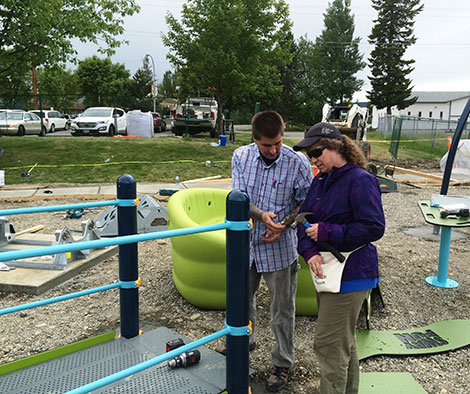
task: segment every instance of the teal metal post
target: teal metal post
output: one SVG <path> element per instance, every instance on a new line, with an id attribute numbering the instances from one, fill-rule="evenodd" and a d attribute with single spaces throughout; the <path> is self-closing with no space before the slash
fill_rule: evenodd
<path id="1" fill-rule="evenodd" d="M 437 277 L 427 277 L 426 282 L 434 286 L 444 288 L 454 288 L 458 287 L 458 282 L 447 277 L 448 273 L 448 263 L 450 250 L 451 234 L 451 227 L 443 226 L 442 225 L 441 232 L 438 268 L 438 273 Z"/>
<path id="2" fill-rule="evenodd" d="M 233 327 L 248 326 L 249 316 L 249 230 L 241 231 L 227 230 L 226 247 L 226 259 L 227 263 L 226 270 L 226 324 Z M 226 378 L 227 390 L 229 394 L 247 394 L 249 390 L 249 335 L 237 336 L 227 335 L 226 340 L 227 345 Z M 247 194 L 238 190 L 234 190 L 227 195 L 226 216 L 227 221 L 248 221 L 249 199 Z"/>
<path id="3" fill-rule="evenodd" d="M 120 304 L 121 336 L 127 338 L 131 338 L 139 334 L 139 309 L 138 288 L 120 288 Z M 131 281 L 136 281 L 138 278 L 138 247 L 136 242 L 131 244 L 119 245 L 119 279 L 124 282 Z M 137 204 L 129 206 L 118 206 L 117 210 L 118 216 L 118 236 L 137 234 Z M 123 199 L 136 200 L 136 182 L 134 178 L 128 174 L 121 175 L 117 182 L 117 199 Z"/>

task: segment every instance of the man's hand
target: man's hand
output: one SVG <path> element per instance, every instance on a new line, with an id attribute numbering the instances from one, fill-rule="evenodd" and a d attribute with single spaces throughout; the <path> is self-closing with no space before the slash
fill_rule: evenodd
<path id="1" fill-rule="evenodd" d="M 280 233 L 285 230 L 285 226 L 279 223 L 274 223 L 274 221 L 273 220 L 277 218 L 276 214 L 272 212 L 264 212 L 262 215 L 261 219 L 262 221 L 266 226 L 270 232 L 276 233 Z"/>
<path id="2" fill-rule="evenodd" d="M 276 241 L 280 238 L 281 232 L 276 232 L 268 231 L 265 235 L 261 236 L 261 238 L 264 242 L 268 243 L 272 243 Z"/>
<path id="3" fill-rule="evenodd" d="M 323 278 L 323 274 L 321 266 L 323 264 L 323 260 L 321 256 L 319 255 L 313 255 L 307 262 L 307 263 L 315 275 L 321 278 Z"/>

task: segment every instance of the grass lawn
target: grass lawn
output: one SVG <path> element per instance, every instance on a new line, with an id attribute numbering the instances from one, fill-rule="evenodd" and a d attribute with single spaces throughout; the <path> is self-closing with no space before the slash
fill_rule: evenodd
<path id="1" fill-rule="evenodd" d="M 5 184 L 99 183 L 115 183 L 118 177 L 125 173 L 133 175 L 138 182 L 174 182 L 177 175 L 181 181 L 219 175 L 225 178 L 231 177 L 231 159 L 233 150 L 251 142 L 251 135 L 237 133 L 234 144 L 229 143 L 224 147 L 214 147 L 210 145 L 216 141 L 203 134 L 185 138 L 167 137 L 134 139 L 81 137 L 77 138 L 63 137 L 0 137 L 0 147 L 4 150 L 0 158 L 1 169 L 5 171 Z M 389 142 L 385 142 L 371 133 L 369 139 L 372 145 L 372 158 L 390 158 L 388 151 Z M 408 155 L 418 157 L 415 151 L 406 152 L 400 149 L 399 156 Z M 289 131 L 284 138 L 285 143 L 292 146 L 295 142 L 289 139 Z M 36 162 L 37 166 L 30 171 L 30 177 L 22 177 Z M 205 161 L 210 161 L 211 165 L 207 166 Z"/>
<path id="2" fill-rule="evenodd" d="M 242 145 L 250 143 L 250 135 L 242 134 L 236 136 L 236 144 L 228 143 L 226 147 L 214 147 L 209 144 L 216 140 L 203 136 L 195 136 L 187 138 L 168 137 L 135 139 L 79 137 L 80 138 L 60 137 L 39 138 L 35 137 L 0 137 L 0 146 L 4 151 L 0 158 L 0 166 L 5 172 L 5 184 L 94 183 L 114 183 L 121 174 L 128 173 L 134 176 L 138 182 L 174 182 L 177 174 L 181 181 L 203 177 L 219 175 L 226 177 L 231 177 L 231 158 L 233 150 Z M 20 176 L 38 163 L 27 178 Z M 211 161 L 211 166 L 206 166 L 207 160 Z"/>

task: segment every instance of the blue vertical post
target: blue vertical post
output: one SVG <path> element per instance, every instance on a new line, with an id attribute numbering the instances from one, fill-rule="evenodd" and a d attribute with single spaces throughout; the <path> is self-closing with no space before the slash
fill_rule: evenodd
<path id="1" fill-rule="evenodd" d="M 437 277 L 427 277 L 426 279 L 427 283 L 437 287 L 446 288 L 454 288 L 458 287 L 458 283 L 454 280 L 448 278 L 448 265 L 450 249 L 451 235 L 451 227 L 443 226 L 442 228 L 440 242 L 439 258 L 438 267 L 438 273 Z"/>
<path id="2" fill-rule="evenodd" d="M 227 230 L 226 245 L 226 280 L 227 284 L 226 293 L 226 321 L 229 326 L 238 327 L 247 326 L 249 321 L 249 230 L 237 231 Z M 226 380 L 228 394 L 247 394 L 249 389 L 249 339 L 248 335 L 238 336 L 227 335 Z M 226 216 L 227 221 L 248 221 L 249 198 L 245 192 L 234 190 L 227 195 Z"/>
<path id="3" fill-rule="evenodd" d="M 121 330 L 121 336 L 127 338 L 131 338 L 139 334 L 139 309 L 138 288 L 120 288 L 120 308 Z M 120 281 L 136 281 L 138 278 L 138 247 L 136 242 L 131 244 L 119 245 L 119 277 Z M 137 234 L 137 206 L 118 206 L 117 210 L 118 216 L 118 236 Z M 128 174 L 121 175 L 117 182 L 117 199 L 123 199 L 136 200 L 136 182 L 134 178 Z"/>

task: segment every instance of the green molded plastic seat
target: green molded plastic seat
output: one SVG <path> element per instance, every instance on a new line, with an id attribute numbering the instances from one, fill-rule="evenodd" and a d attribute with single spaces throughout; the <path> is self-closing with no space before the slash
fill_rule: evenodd
<path id="1" fill-rule="evenodd" d="M 171 238 L 172 245 L 173 279 L 176 287 L 180 293 L 187 301 L 196 306 L 209 309 L 225 309 L 226 298 L 225 293 L 226 285 L 225 266 L 226 262 L 225 253 L 226 230 L 215 231 Z M 172 195 L 168 203 L 168 226 L 169 230 L 206 225 L 223 223 L 226 213 L 226 198 L 229 192 L 228 190 L 208 188 L 192 188 L 190 189 L 182 190 Z M 298 284 L 296 302 L 296 310 L 298 315 L 306 315 L 315 316 L 317 312 L 316 300 L 314 286 L 307 265 L 300 257 L 301 268 L 298 278 Z"/>

